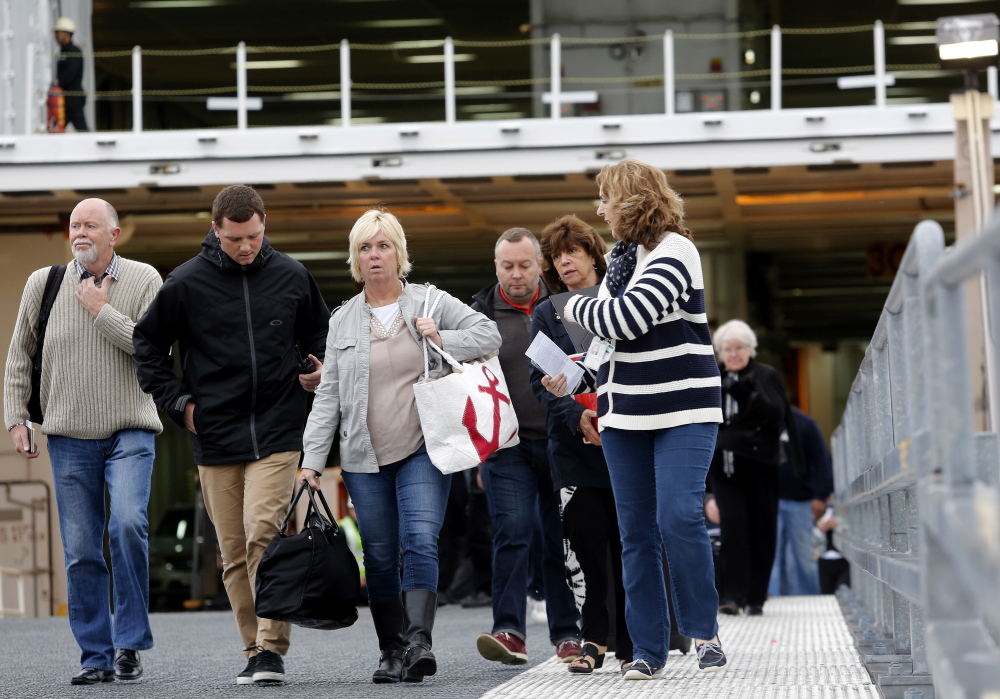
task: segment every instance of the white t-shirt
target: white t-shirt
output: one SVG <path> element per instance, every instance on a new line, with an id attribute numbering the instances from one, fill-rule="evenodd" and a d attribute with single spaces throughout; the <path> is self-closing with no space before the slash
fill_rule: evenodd
<path id="1" fill-rule="evenodd" d="M 374 314 L 384 329 L 388 330 L 394 321 L 399 311 L 399 303 L 395 302 L 386 306 L 374 308 L 371 308 L 372 313 Z"/>

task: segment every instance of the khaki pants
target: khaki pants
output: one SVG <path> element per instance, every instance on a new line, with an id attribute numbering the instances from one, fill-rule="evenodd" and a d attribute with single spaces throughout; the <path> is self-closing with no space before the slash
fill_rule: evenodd
<path id="1" fill-rule="evenodd" d="M 223 582 L 234 613 L 246 657 L 255 656 L 257 647 L 285 655 L 289 646 L 290 624 L 256 617 L 254 605 L 256 570 L 265 549 L 277 532 L 290 502 L 300 451 L 291 451 L 273 454 L 257 461 L 198 467 L 207 512 L 216 529 L 223 560 Z"/>

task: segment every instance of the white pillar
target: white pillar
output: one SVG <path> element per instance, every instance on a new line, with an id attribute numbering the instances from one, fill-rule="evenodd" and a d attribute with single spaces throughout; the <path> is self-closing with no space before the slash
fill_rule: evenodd
<path id="1" fill-rule="evenodd" d="M 1000 91 L 998 91 L 998 70 L 997 66 L 991 66 L 987 68 L 987 91 L 992 97 L 994 101 L 1000 100 Z"/>
<path id="2" fill-rule="evenodd" d="M 350 46 L 348 40 L 342 39 L 340 46 L 340 72 L 341 94 L 341 124 L 345 127 L 349 127 L 351 122 L 351 79 L 350 56 Z"/>
<path id="3" fill-rule="evenodd" d="M 237 113 L 238 121 L 237 128 L 241 130 L 245 130 L 248 124 L 247 117 L 247 98 L 246 51 L 246 47 L 245 42 L 239 42 L 237 49 Z"/>
<path id="4" fill-rule="evenodd" d="M 665 111 L 666 116 L 675 114 L 675 68 L 674 39 L 672 30 L 669 29 L 665 32 L 663 41 L 664 55 L 664 69 Z"/>
<path id="5" fill-rule="evenodd" d="M 26 91 L 25 96 L 25 134 L 32 134 L 34 129 L 34 117 L 35 113 L 34 104 L 34 61 L 35 47 L 34 43 L 28 42 L 27 47 L 25 78 Z"/>
<path id="6" fill-rule="evenodd" d="M 883 24 L 881 20 L 876 20 L 874 24 L 874 60 L 876 84 L 875 88 L 876 92 L 876 107 L 881 108 L 885 106 L 886 102 L 885 57 L 885 37 Z"/>
<path id="7" fill-rule="evenodd" d="M 777 111 L 781 109 L 782 95 L 782 55 L 781 34 L 779 25 L 773 25 L 771 35 L 771 109 Z"/>
<path id="8" fill-rule="evenodd" d="M 551 38 L 551 48 L 550 65 L 551 119 L 559 119 L 561 115 L 561 42 L 559 33 L 554 33 Z"/>
<path id="9" fill-rule="evenodd" d="M 446 123 L 454 123 L 456 120 L 455 66 L 454 55 L 454 45 L 451 37 L 446 37 L 444 45 L 445 90 L 445 97 Z"/>
<path id="10" fill-rule="evenodd" d="M 142 63 L 141 48 L 137 44 L 133 49 L 132 56 L 132 90 L 133 132 L 141 132 L 143 128 Z"/>

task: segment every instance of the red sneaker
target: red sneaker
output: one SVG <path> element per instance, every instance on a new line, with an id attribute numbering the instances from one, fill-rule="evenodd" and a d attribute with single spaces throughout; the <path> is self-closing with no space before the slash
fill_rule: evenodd
<path id="1" fill-rule="evenodd" d="M 509 633 L 481 633 L 477 639 L 477 649 L 483 657 L 489 660 L 511 665 L 521 665 L 529 662 L 524 641 Z"/>
<path id="2" fill-rule="evenodd" d="M 569 663 L 580 655 L 582 650 L 579 641 L 573 640 L 567 640 L 560 643 L 556 646 L 556 654 L 560 662 Z"/>

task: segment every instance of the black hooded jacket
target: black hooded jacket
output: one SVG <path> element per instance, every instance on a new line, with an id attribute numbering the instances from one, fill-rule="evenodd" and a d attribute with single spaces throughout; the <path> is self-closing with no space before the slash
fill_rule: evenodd
<path id="1" fill-rule="evenodd" d="M 158 408 L 183 427 L 186 403 L 194 401 L 194 459 L 201 466 L 257 460 L 282 451 L 301 450 L 309 395 L 300 385 L 301 362 L 309 353 L 323 360 L 330 313 L 312 276 L 301 263 L 271 248 L 266 237 L 253 263 L 241 266 L 222 251 L 217 238 L 211 231 L 203 242 L 200 254 L 173 270 L 135 329 L 133 340 L 138 379 L 142 389 L 152 395 Z M 181 377 L 175 376 L 171 347 L 179 341 Z"/>

